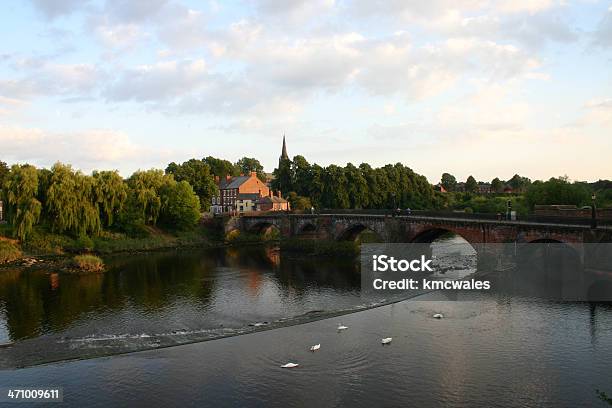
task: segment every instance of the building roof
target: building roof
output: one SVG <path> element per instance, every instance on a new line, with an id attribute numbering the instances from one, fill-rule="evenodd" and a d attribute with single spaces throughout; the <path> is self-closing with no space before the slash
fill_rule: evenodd
<path id="1" fill-rule="evenodd" d="M 254 201 L 259 199 L 260 198 L 260 194 L 256 193 L 240 193 L 237 195 L 237 199 L 240 200 L 250 200 Z"/>
<path id="2" fill-rule="evenodd" d="M 233 189 L 238 188 L 250 178 L 250 176 L 238 176 L 232 178 L 227 186 L 223 187 L 225 189 Z"/>
<path id="3" fill-rule="evenodd" d="M 288 201 L 283 198 L 278 197 L 274 196 L 270 197 L 271 196 L 266 196 L 259 199 L 259 202 L 263 202 L 280 203 L 287 203 Z"/>

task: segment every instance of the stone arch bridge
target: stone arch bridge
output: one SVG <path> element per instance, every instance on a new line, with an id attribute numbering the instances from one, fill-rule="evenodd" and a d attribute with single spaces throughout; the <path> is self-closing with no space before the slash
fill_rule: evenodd
<path id="1" fill-rule="evenodd" d="M 262 233 L 271 229 L 278 229 L 282 238 L 297 238 L 339 240 L 355 240 L 358 235 L 365 230 L 369 230 L 377 234 L 382 242 L 394 243 L 431 242 L 447 232 L 452 232 L 462 237 L 474 246 L 487 243 L 498 243 L 559 242 L 571 245 L 586 243 L 612 242 L 612 229 L 608 227 L 594 229 L 584 225 L 573 225 L 569 224 L 481 219 L 472 219 L 457 217 L 409 216 L 398 216 L 358 214 L 264 214 L 260 215 L 248 215 L 231 218 L 225 224 L 225 234 L 230 233 L 235 230 L 253 233 Z"/>
<path id="2" fill-rule="evenodd" d="M 225 231 L 227 235 L 234 231 L 244 231 L 261 234 L 276 228 L 282 238 L 295 238 L 329 240 L 355 240 L 362 231 L 369 230 L 378 235 L 382 243 L 431 243 L 437 238 L 449 232 L 459 235 L 472 245 L 476 251 L 479 265 L 492 265 L 500 262 L 509 247 L 503 243 L 517 243 L 512 246 L 511 263 L 530 251 L 543 249 L 528 243 L 562 243 L 561 256 L 571 253 L 569 258 L 558 257 L 564 269 L 569 269 L 573 279 L 568 287 L 577 285 L 590 293 L 593 287 L 604 294 L 593 297 L 610 301 L 612 296 L 612 226 L 593 228 L 589 226 L 547 222 L 513 221 L 471 218 L 436 216 L 400 216 L 357 214 L 262 214 L 230 218 L 225 224 Z M 551 272 L 554 277 L 566 274 L 555 266 Z"/>

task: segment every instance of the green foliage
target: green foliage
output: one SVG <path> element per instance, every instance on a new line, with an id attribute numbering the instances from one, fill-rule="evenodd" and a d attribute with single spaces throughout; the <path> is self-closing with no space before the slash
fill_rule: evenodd
<path id="1" fill-rule="evenodd" d="M 9 241 L 0 240 L 0 264 L 4 263 L 11 262 L 20 258 L 22 254 L 19 248 L 13 243 Z"/>
<path id="2" fill-rule="evenodd" d="M 201 208 L 207 211 L 210 207 L 212 197 L 216 195 L 218 190 L 213 177 L 210 166 L 201 160 L 191 159 L 179 165 L 173 162 L 169 164 L 165 171 L 168 174 L 173 175 L 176 181 L 186 181 L 192 186 L 200 201 Z M 263 167 L 260 165 L 262 171 L 263 173 Z"/>
<path id="3" fill-rule="evenodd" d="M 100 208 L 101 218 L 105 226 L 112 227 L 117 216 L 122 209 L 128 194 L 128 189 L 126 184 L 117 171 L 93 171 L 94 187 L 94 193 L 95 199 Z"/>
<path id="4" fill-rule="evenodd" d="M 145 228 L 145 216 L 135 191 L 129 189 L 126 201 L 123 206 L 122 210 L 118 215 L 116 223 L 115 223 L 118 230 L 122 231 L 133 237 L 141 237 L 147 235 Z"/>
<path id="5" fill-rule="evenodd" d="M 103 260 L 97 256 L 87 254 L 89 255 L 78 255 L 73 258 L 73 263 L 76 268 L 83 272 L 94 273 L 103 272 L 105 267 Z"/>
<path id="6" fill-rule="evenodd" d="M 546 182 L 538 181 L 531 184 L 527 189 L 525 194 L 525 198 L 528 204 L 529 208 L 533 209 L 534 205 L 551 205 L 555 204 L 562 205 L 574 205 L 578 206 L 589 205 L 591 200 L 589 187 L 583 183 L 570 183 L 565 176 L 558 178 L 552 178 Z"/>
<path id="7" fill-rule="evenodd" d="M 6 178 L 4 184 L 4 189 L 7 202 L 7 207 L 8 218 L 14 227 L 14 235 L 22 241 L 26 241 L 32 233 L 34 225 L 38 222 L 40 218 L 42 205 L 36 197 L 38 190 L 38 175 L 35 167 L 28 165 L 13 165 L 10 172 Z"/>
<path id="8" fill-rule="evenodd" d="M 235 165 L 239 170 L 241 174 L 247 175 L 252 172 L 256 172 L 258 177 L 261 181 L 266 182 L 266 175 L 263 167 L 257 159 L 253 158 L 244 157 L 237 161 Z"/>
<path id="9" fill-rule="evenodd" d="M 441 184 L 444 189 L 449 192 L 455 191 L 457 183 L 457 182 L 456 178 L 452 175 L 448 173 L 443 173 L 441 179 Z"/>
<path id="10" fill-rule="evenodd" d="M 355 209 L 382 208 L 390 208 L 394 207 L 418 209 L 432 208 L 434 201 L 434 191 L 426 178 L 415 173 L 409 168 L 399 163 L 374 169 L 365 163 L 357 167 L 350 163 L 343 167 L 333 165 L 322 167 L 316 164 L 311 165 L 301 156 L 295 156 L 293 162 L 286 160 L 281 160 L 280 167 L 275 170 L 275 178 L 272 187 L 284 191 L 286 197 L 291 197 L 289 192 L 293 191 L 297 196 L 308 197 L 312 205 L 318 208 Z M 288 190 L 282 185 L 293 185 L 293 190 Z"/>
<path id="11" fill-rule="evenodd" d="M 92 239 L 85 235 L 81 235 L 76 239 L 75 244 L 75 249 L 79 251 L 91 251 L 95 248 L 94 242 Z"/>
<path id="12" fill-rule="evenodd" d="M 508 179 L 508 183 L 512 189 L 516 192 L 521 192 L 527 188 L 531 183 L 531 181 L 529 178 L 518 176 L 520 175 L 516 174 L 509 180 Z"/>
<path id="13" fill-rule="evenodd" d="M 291 160 L 287 159 L 281 159 L 279 162 L 279 167 L 273 171 L 274 178 L 272 181 L 272 188 L 275 190 L 287 193 L 294 190 L 294 177 L 292 168 L 292 164 Z"/>
<path id="14" fill-rule="evenodd" d="M 193 227 L 200 219 L 200 200 L 189 183 L 185 181 L 168 183 L 161 189 L 162 206 L 161 209 L 161 217 L 160 221 L 165 225 L 174 229 L 183 230 Z"/>
<path id="15" fill-rule="evenodd" d="M 295 192 L 290 192 L 287 198 L 290 204 L 291 209 L 293 210 L 310 212 L 312 205 L 310 199 L 307 197 L 300 196 Z"/>
<path id="16" fill-rule="evenodd" d="M 478 185 L 474 177 L 470 175 L 467 179 L 465 183 L 465 191 L 467 192 L 474 193 L 478 191 Z"/>
<path id="17" fill-rule="evenodd" d="M 10 170 L 6 163 L 2 161 L 0 161 L 0 190 L 9 176 Z"/>
<path id="18" fill-rule="evenodd" d="M 131 190 L 133 190 L 137 206 L 140 210 L 141 216 L 144 220 L 145 224 L 155 225 L 159 216 L 162 204 L 159 191 L 165 184 L 174 182 L 172 175 L 165 175 L 162 170 L 154 169 L 144 171 L 136 171 L 128 180 L 128 184 Z"/>
<path id="19" fill-rule="evenodd" d="M 491 184 L 491 188 L 492 192 L 496 193 L 500 193 L 503 191 L 504 185 L 502 181 L 497 177 L 496 177 L 492 180 Z"/>
<path id="20" fill-rule="evenodd" d="M 201 160 L 210 167 L 210 171 L 212 175 L 224 178 L 228 175 L 235 176 L 239 175 L 240 171 L 237 167 L 229 161 L 209 156 Z"/>
<path id="21" fill-rule="evenodd" d="M 98 234 L 102 228 L 95 189 L 96 179 L 73 170 L 70 165 L 64 165 L 58 162 L 51 168 L 51 176 L 46 196 L 46 208 L 54 231 L 61 233 L 68 232 L 77 236 L 91 234 Z"/>
<path id="22" fill-rule="evenodd" d="M 359 255 L 359 247 L 358 243 L 351 241 L 341 241 L 321 240 L 301 239 L 293 238 L 280 241 L 280 250 L 288 252 L 300 252 L 298 253 L 319 256 L 340 256 L 351 257 Z"/>

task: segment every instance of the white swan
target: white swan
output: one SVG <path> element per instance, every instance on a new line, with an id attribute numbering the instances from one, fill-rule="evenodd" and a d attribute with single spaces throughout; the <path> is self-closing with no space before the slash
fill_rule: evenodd
<path id="1" fill-rule="evenodd" d="M 314 351 L 312 352 L 319 350 L 321 346 L 320 344 L 315 344 L 317 345 L 314 345 L 310 347 L 310 351 Z"/>
<path id="2" fill-rule="evenodd" d="M 389 344 L 392 342 L 392 338 L 390 337 L 388 338 L 383 338 L 381 341 L 382 345 Z"/>
<path id="3" fill-rule="evenodd" d="M 292 362 L 288 363 L 280 366 L 282 367 L 280 368 L 294 368 L 299 366 L 299 364 L 295 363 L 290 363 Z"/>
<path id="4" fill-rule="evenodd" d="M 441 319 L 445 316 L 443 314 L 439 313 L 435 314 L 434 313 L 433 318 L 439 319 Z"/>
<path id="5" fill-rule="evenodd" d="M 348 326 L 341 325 L 343 324 L 341 323 L 340 323 L 337 329 L 339 330 L 337 331 L 340 331 L 348 329 Z"/>

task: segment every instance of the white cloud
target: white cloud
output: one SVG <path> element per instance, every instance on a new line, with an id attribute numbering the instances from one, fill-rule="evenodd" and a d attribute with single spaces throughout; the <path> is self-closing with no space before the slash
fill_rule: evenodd
<path id="1" fill-rule="evenodd" d="M 95 169 L 130 169 L 143 168 L 167 161 L 169 155 L 162 151 L 152 149 L 135 143 L 123 132 L 103 129 L 93 129 L 79 132 L 61 133 L 49 132 L 42 129 L 0 125 L 0 143 L 3 147 L 3 160 L 9 162 L 28 163 L 40 166 L 48 167 L 57 161 L 73 164 L 77 168 L 88 172 Z"/>
<path id="2" fill-rule="evenodd" d="M 87 0 L 31 0 L 35 8 L 46 17 L 52 19 L 65 15 L 69 15 L 83 7 L 90 1 Z"/>
<path id="3" fill-rule="evenodd" d="M 115 82 L 111 84 L 104 93 L 109 100 L 120 101 L 132 100 L 142 102 L 162 102 L 186 95 L 197 90 L 208 78 L 205 61 L 201 59 L 193 61 L 165 61 L 150 65 L 142 65 L 123 71 Z"/>

